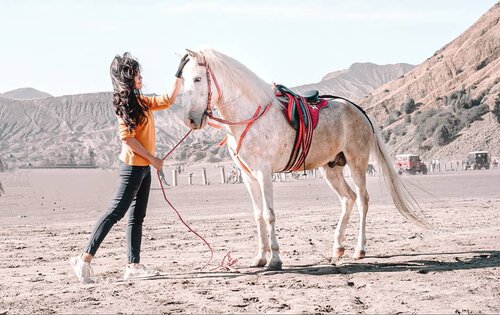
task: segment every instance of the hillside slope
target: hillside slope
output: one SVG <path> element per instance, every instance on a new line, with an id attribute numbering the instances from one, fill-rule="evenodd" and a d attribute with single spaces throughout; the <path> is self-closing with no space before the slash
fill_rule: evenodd
<path id="1" fill-rule="evenodd" d="M 361 101 L 361 105 L 376 119 L 383 128 L 383 135 L 389 143 L 393 153 L 413 152 L 420 153 L 425 158 L 439 157 L 449 159 L 462 159 L 468 151 L 479 150 L 490 150 L 496 157 L 500 155 L 500 35 L 500 3 L 497 3 L 473 25 L 454 40 L 439 50 L 431 57 L 400 78 L 378 88 Z"/>

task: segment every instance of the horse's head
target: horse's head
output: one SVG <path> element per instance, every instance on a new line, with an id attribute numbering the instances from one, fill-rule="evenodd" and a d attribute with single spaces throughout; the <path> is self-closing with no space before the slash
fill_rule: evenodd
<path id="1" fill-rule="evenodd" d="M 206 125 L 207 119 L 213 110 L 216 105 L 221 118 L 237 120 L 241 114 L 243 119 L 253 114 L 257 106 L 266 104 L 275 97 L 274 92 L 270 85 L 262 80 L 242 64 L 234 59 L 213 49 L 205 48 L 198 51 L 187 50 L 190 58 L 183 71 L 184 83 L 183 105 L 184 109 L 184 122 L 190 129 L 201 129 Z"/>
<path id="2" fill-rule="evenodd" d="M 211 86 L 210 78 L 207 78 L 207 73 L 206 62 L 203 54 L 189 50 L 187 50 L 190 57 L 190 61 L 186 65 L 183 71 L 184 85 L 183 101 L 184 111 L 184 122 L 190 129 L 201 129 L 206 125 L 208 111 L 211 110 L 211 99 L 209 99 L 209 93 L 215 94 Z"/>

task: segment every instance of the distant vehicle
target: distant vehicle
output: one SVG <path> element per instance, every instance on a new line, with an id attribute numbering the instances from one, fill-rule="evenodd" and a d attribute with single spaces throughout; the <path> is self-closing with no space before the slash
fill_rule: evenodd
<path id="1" fill-rule="evenodd" d="M 483 168 L 488 169 L 490 168 L 490 154 L 486 151 L 472 151 L 474 152 L 469 152 L 466 158 L 463 162 L 463 169 L 465 170 L 472 169 L 474 170 Z"/>
<path id="2" fill-rule="evenodd" d="M 395 156 L 396 158 L 395 165 L 396 169 L 400 175 L 404 173 L 414 175 L 418 173 L 427 174 L 427 167 L 420 159 L 419 155 L 415 154 L 400 154 Z"/>

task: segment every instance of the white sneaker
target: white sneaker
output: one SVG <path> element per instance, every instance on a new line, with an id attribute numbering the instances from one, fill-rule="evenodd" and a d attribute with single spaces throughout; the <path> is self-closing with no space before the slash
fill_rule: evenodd
<path id="1" fill-rule="evenodd" d="M 81 257 L 81 255 L 73 257 L 70 258 L 70 263 L 78 279 L 81 283 L 86 284 L 92 283 L 95 281 L 91 278 L 93 275 L 93 271 L 91 266 L 90 263 L 84 261 Z"/>
<path id="2" fill-rule="evenodd" d="M 157 276 L 159 275 L 159 272 L 153 270 L 147 269 L 143 264 L 139 264 L 135 263 L 133 264 L 128 264 L 126 267 L 125 273 L 123 279 L 125 280 L 137 278 L 143 278 Z"/>

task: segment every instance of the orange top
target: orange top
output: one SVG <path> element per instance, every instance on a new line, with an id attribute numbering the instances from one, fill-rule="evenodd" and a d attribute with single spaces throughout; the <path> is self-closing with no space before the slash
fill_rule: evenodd
<path id="1" fill-rule="evenodd" d="M 171 102 L 168 96 L 156 96 L 150 97 L 141 95 L 138 100 L 143 104 L 147 106 L 149 110 L 144 112 L 146 118 L 143 123 L 137 125 L 136 129 L 131 132 L 128 131 L 128 128 L 123 120 L 118 116 L 119 126 L 119 136 L 120 140 L 133 137 L 137 139 L 147 151 L 153 155 L 155 155 L 155 127 L 153 111 L 165 109 L 169 108 L 171 106 Z M 147 166 L 151 163 L 145 158 L 132 151 L 125 143 L 122 143 L 122 148 L 119 157 L 121 161 L 128 165 L 139 166 Z"/>

